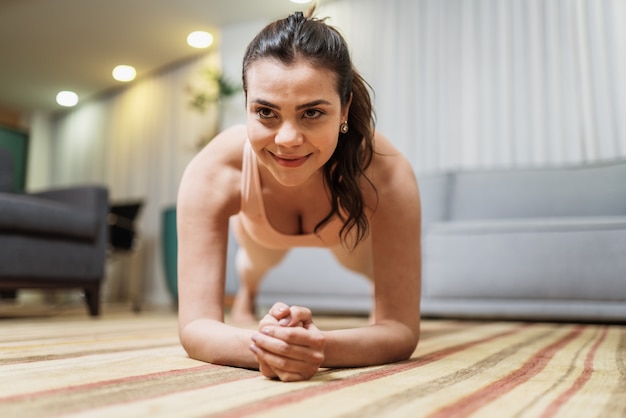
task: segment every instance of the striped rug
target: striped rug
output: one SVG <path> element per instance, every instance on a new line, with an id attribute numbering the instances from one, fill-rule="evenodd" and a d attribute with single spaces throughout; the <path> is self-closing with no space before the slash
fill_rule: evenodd
<path id="1" fill-rule="evenodd" d="M 424 320 L 420 345 L 409 361 L 377 367 L 323 370 L 311 381 L 290 383 L 267 380 L 254 371 L 212 365 L 188 359 L 178 343 L 175 315 L 168 313 L 145 313 L 138 315 L 105 312 L 101 319 L 91 319 L 83 315 L 17 319 L 0 319 L 0 417 L 225 417 L 468 417 L 626 417 L 626 326 L 611 325 L 498 322 L 470 322 L 443 320 Z M 320 318 L 318 327 L 330 329 L 365 325 L 365 318 Z"/>

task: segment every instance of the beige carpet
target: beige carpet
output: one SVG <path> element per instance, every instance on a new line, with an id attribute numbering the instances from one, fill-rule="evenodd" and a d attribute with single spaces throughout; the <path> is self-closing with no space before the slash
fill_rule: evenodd
<path id="1" fill-rule="evenodd" d="M 152 313 L 108 312 L 93 320 L 82 314 L 0 319 L 0 417 L 42 417 L 65 416 L 96 417 L 237 417 L 241 416 L 278 417 L 569 417 L 626 417 L 626 326 L 602 325 L 427 320 L 423 322 L 421 341 L 411 360 L 386 366 L 322 371 L 310 382 L 289 383 L 267 380 L 254 371 L 212 365 L 188 359 L 178 343 L 175 316 L 171 313 Z M 320 318 L 317 323 L 322 329 L 365 325 L 365 318 Z"/>

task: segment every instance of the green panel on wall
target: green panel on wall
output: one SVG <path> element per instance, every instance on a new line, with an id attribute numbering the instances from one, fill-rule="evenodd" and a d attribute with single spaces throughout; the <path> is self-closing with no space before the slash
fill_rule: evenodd
<path id="1" fill-rule="evenodd" d="M 8 151 L 13 156 L 13 191 L 17 193 L 23 192 L 25 188 L 27 159 L 28 151 L 28 135 L 27 133 L 4 127 L 0 127 L 0 149 Z"/>

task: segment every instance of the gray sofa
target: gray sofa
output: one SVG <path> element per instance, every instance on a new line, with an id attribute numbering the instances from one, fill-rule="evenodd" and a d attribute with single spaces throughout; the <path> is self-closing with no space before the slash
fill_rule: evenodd
<path id="1" fill-rule="evenodd" d="M 428 316 L 588 321 L 626 321 L 626 160 L 605 163 L 536 169 L 461 171 L 420 178 L 423 207 L 423 313 Z"/>
<path id="2" fill-rule="evenodd" d="M 90 315 L 97 316 L 100 310 L 100 286 L 104 276 L 105 257 L 108 240 L 107 234 L 108 190 L 101 186 L 85 186 L 51 190 L 38 193 L 20 194 L 12 192 L 11 163 L 9 154 L 0 150 L 0 297 L 14 297 L 17 290 L 26 288 L 45 289 L 83 289 Z"/>
<path id="3" fill-rule="evenodd" d="M 422 312 L 425 317 L 533 320 L 594 321 L 626 322 L 626 160 L 609 163 L 536 169 L 470 170 L 418 176 L 423 208 L 423 287 Z M 366 312 L 371 305 L 370 286 L 365 280 L 339 266 L 327 251 L 319 249 L 295 249 L 289 254 L 283 264 L 273 270 L 262 286 L 259 300 L 266 306 L 277 300 L 308 306 L 317 312 Z M 236 287 L 236 278 L 231 268 L 227 286 L 232 292 Z"/>

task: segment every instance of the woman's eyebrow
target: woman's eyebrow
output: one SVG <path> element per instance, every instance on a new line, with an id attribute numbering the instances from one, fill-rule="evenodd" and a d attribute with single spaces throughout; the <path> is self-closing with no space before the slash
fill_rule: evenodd
<path id="1" fill-rule="evenodd" d="M 296 106 L 296 110 L 300 110 L 303 109 L 317 106 L 322 105 L 332 105 L 332 103 L 326 100 L 320 99 L 313 101 Z M 277 105 L 262 99 L 253 99 L 251 102 L 275 109 L 281 110 L 281 107 Z"/>
<path id="2" fill-rule="evenodd" d="M 311 102 L 296 106 L 296 110 L 300 110 L 305 108 L 314 107 L 320 105 L 332 105 L 332 103 L 326 100 L 320 99 Z"/>
<path id="3" fill-rule="evenodd" d="M 250 102 L 273 108 L 278 110 L 282 109 L 277 105 L 262 99 L 254 99 Z"/>

